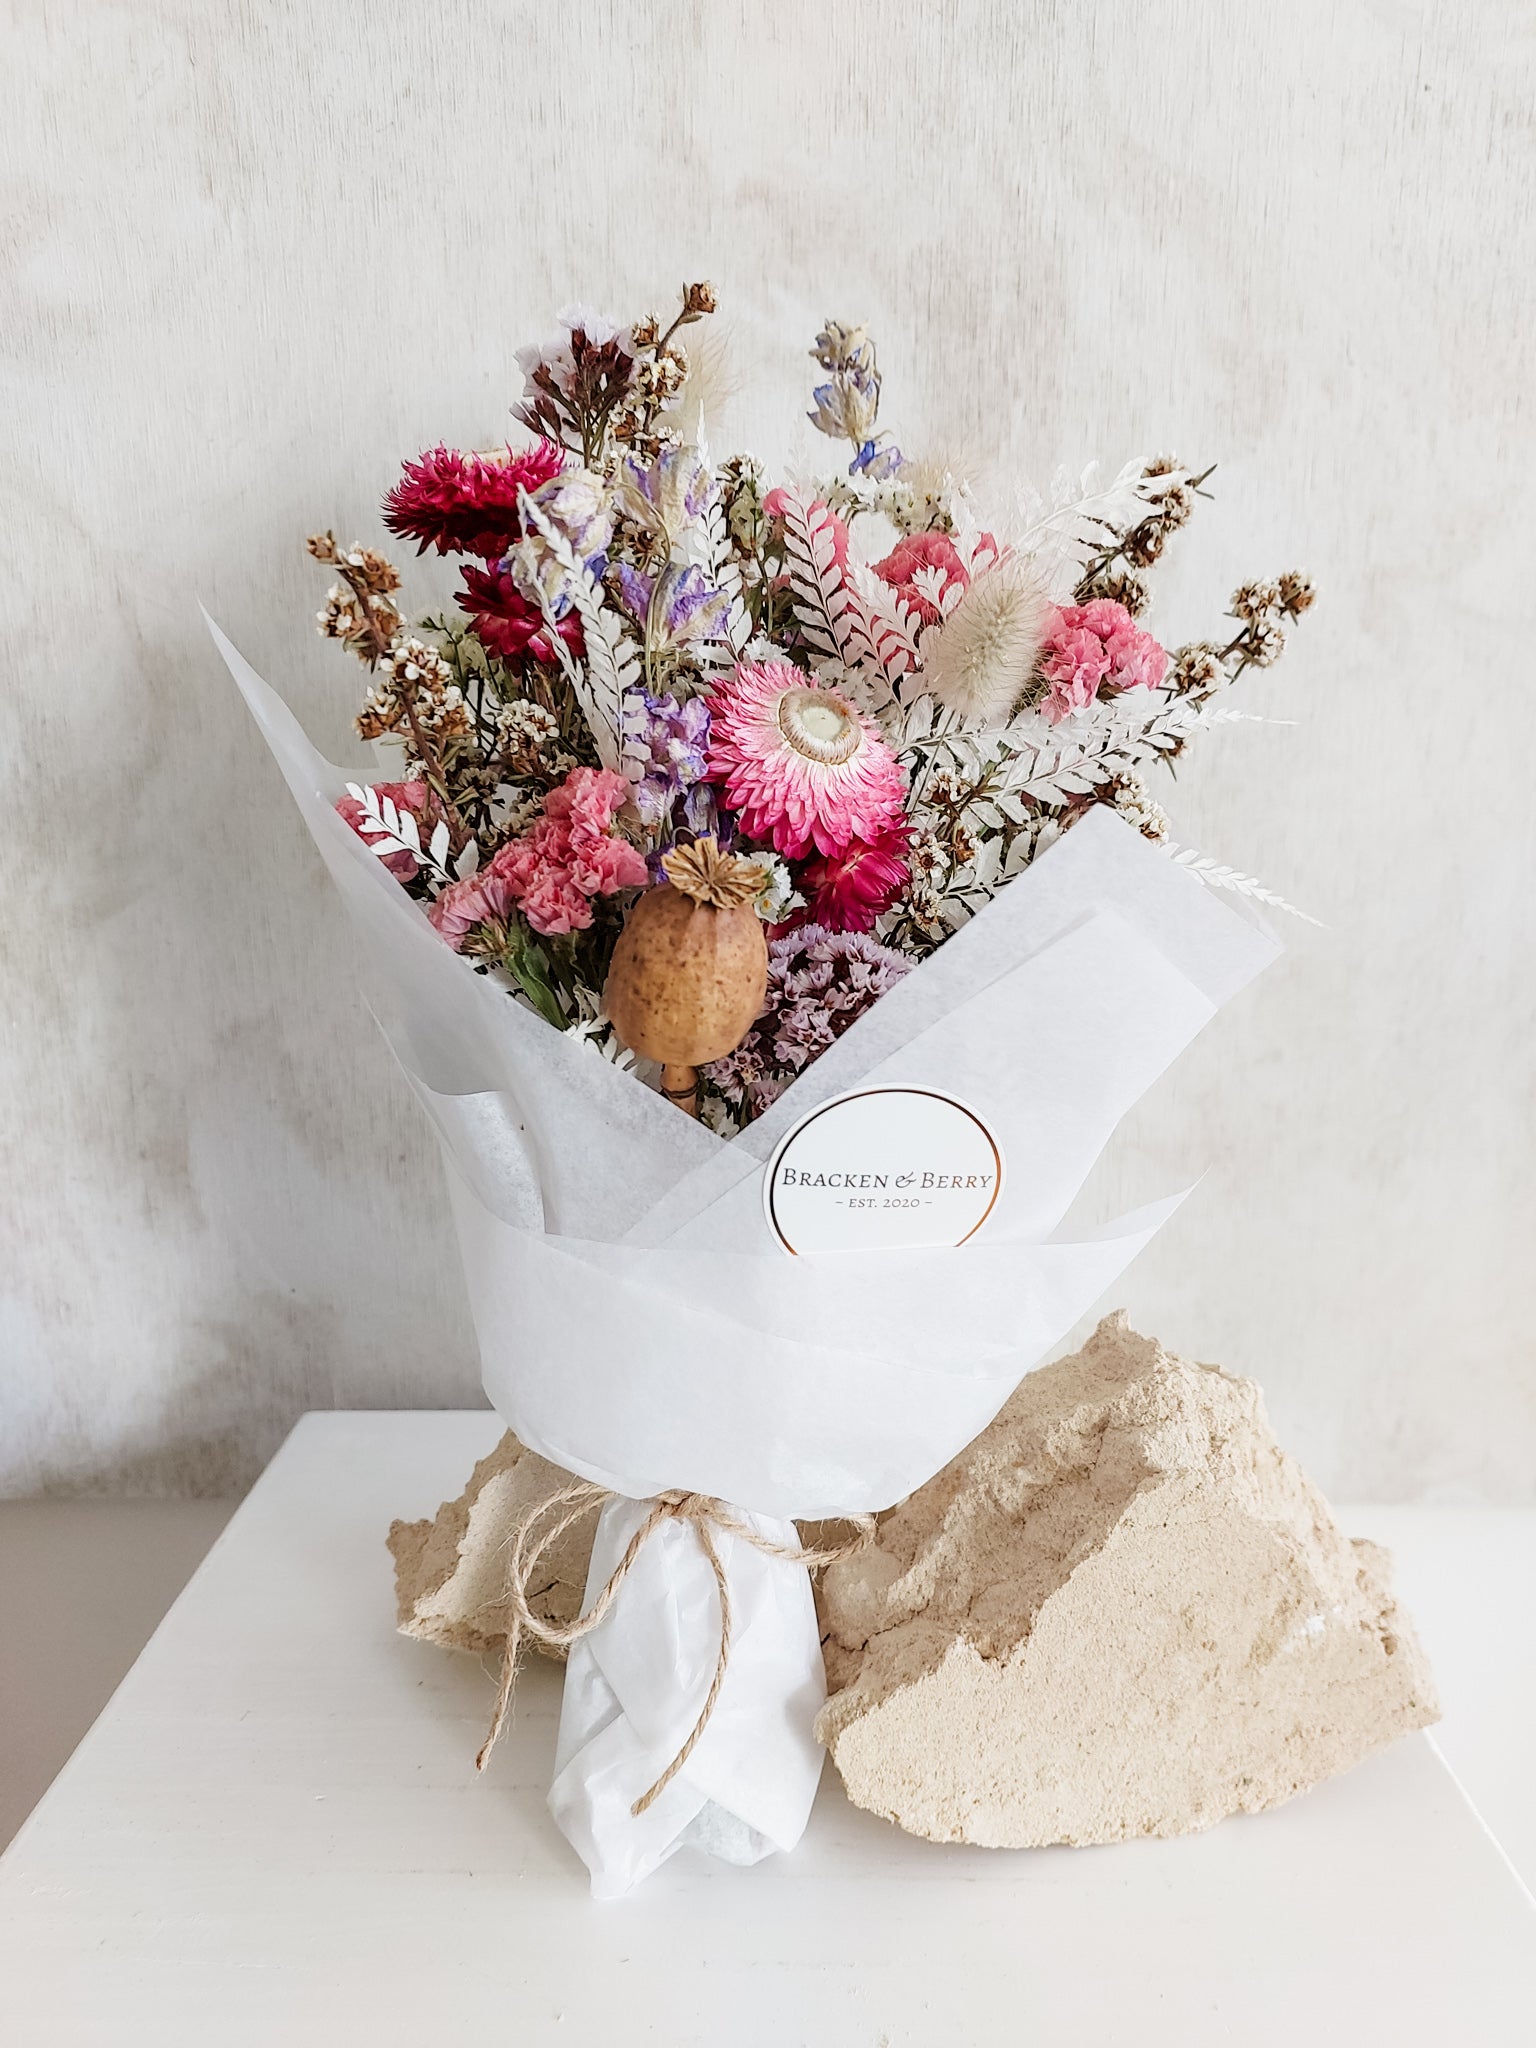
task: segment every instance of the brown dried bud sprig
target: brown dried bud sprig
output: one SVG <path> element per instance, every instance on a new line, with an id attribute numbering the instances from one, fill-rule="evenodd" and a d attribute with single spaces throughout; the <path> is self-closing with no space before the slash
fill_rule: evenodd
<path id="1" fill-rule="evenodd" d="M 472 836 L 452 794 L 445 752 L 473 734 L 473 723 L 452 669 L 435 647 L 406 632 L 392 593 L 400 588 L 400 574 L 382 554 L 367 548 L 340 549 L 331 530 L 307 538 L 306 549 L 313 558 L 337 569 L 343 581 L 330 592 L 318 622 L 321 636 L 340 640 L 376 673 L 355 725 L 360 737 L 372 741 L 394 733 L 405 741 L 407 763 L 425 780 L 440 804 L 449 827 L 451 851 L 460 852 Z"/>
<path id="2" fill-rule="evenodd" d="M 1143 472 L 1143 491 L 1150 508 L 1138 522 L 1122 532 L 1112 528 L 1113 542 L 1088 562 L 1074 591 L 1074 602 L 1085 603 L 1104 597 L 1123 604 L 1136 617 L 1147 607 L 1146 585 L 1136 573 L 1158 562 L 1172 534 L 1189 522 L 1198 496 L 1210 496 L 1202 488 L 1214 469 L 1214 464 L 1197 475 L 1189 475 L 1175 458 L 1165 455 L 1148 463 Z"/>
<path id="3" fill-rule="evenodd" d="M 581 325 L 569 330 L 569 364 L 538 363 L 527 375 L 533 392 L 514 411 L 515 418 L 535 432 L 580 452 L 586 468 L 604 468 L 614 448 L 633 448 L 650 454 L 665 437 L 657 431 L 658 417 L 680 392 L 689 368 L 685 351 L 673 342 L 678 331 L 715 311 L 716 301 L 712 285 L 699 281 L 684 286 L 679 311 L 664 331 L 655 315 L 642 320 L 625 333 L 597 343 Z"/>
<path id="4" fill-rule="evenodd" d="M 316 616 L 321 636 L 339 641 L 371 668 L 387 651 L 404 621 L 390 594 L 400 588 L 401 576 L 381 553 L 361 546 L 342 550 L 331 531 L 308 537 L 305 548 L 315 560 L 336 568 L 343 580 L 328 592 L 324 609 Z"/>
<path id="5" fill-rule="evenodd" d="M 1203 701 L 1238 678 L 1247 667 L 1268 667 L 1278 660 L 1286 645 L 1288 627 L 1313 606 L 1317 595 L 1311 578 L 1302 571 L 1288 571 L 1273 579 L 1254 581 L 1239 587 L 1230 600 L 1229 613 L 1240 629 L 1224 646 L 1207 641 L 1188 644 L 1173 650 L 1167 685 L 1178 696 Z"/>

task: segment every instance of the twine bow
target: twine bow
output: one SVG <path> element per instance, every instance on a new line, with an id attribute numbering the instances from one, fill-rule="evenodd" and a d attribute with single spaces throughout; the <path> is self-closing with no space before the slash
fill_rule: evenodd
<path id="1" fill-rule="evenodd" d="M 711 1685 L 693 1728 L 668 1766 L 631 1808 L 634 1817 L 642 1816 L 686 1763 L 711 1720 L 728 1669 L 732 1632 L 732 1607 L 727 1577 L 714 1537 L 721 1531 L 746 1543 L 764 1556 L 797 1562 L 812 1570 L 855 1555 L 873 1539 L 876 1524 L 872 1515 L 846 1516 L 856 1533 L 843 1544 L 815 1549 L 778 1543 L 762 1536 L 722 1501 L 699 1493 L 671 1492 L 657 1496 L 592 1605 L 568 1625 L 545 1620 L 530 1610 L 528 1589 L 543 1555 L 593 1507 L 623 1496 L 592 1482 L 577 1481 L 533 1504 L 521 1515 L 510 1540 L 508 1567 L 508 1625 L 498 1693 L 489 1730 L 475 1763 L 483 1771 L 510 1712 L 524 1637 L 531 1637 L 551 1648 L 567 1649 L 597 1627 L 606 1617 L 646 1542 L 669 1519 L 691 1527 L 713 1573 L 720 1607 L 720 1645 Z"/>

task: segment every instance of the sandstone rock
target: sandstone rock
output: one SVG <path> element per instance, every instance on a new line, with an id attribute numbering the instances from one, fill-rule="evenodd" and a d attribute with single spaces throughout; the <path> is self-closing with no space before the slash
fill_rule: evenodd
<path id="1" fill-rule="evenodd" d="M 1229 1814 L 1271 1808 L 1438 1716 L 1427 1666 L 1388 1589 L 1386 1553 L 1343 1537 L 1320 1494 L 1273 1441 L 1255 1384 L 1172 1356 L 1111 1316 L 1080 1352 L 1027 1378 L 995 1422 L 949 1467 L 882 1521 L 876 1549 L 826 1572 L 820 1594 L 831 1697 L 817 1726 L 854 1802 L 928 1838 L 1000 1846 L 1093 1843 L 1202 1830 Z"/>
<path id="2" fill-rule="evenodd" d="M 533 1500 L 550 1495 L 568 1483 L 572 1475 L 529 1450 L 509 1431 L 494 1450 L 477 1464 L 462 1495 L 442 1506 L 433 1520 L 392 1523 L 386 1540 L 395 1562 L 398 1624 L 401 1633 L 447 1647 L 475 1652 L 501 1651 L 506 1633 L 506 1546 L 518 1517 Z M 547 1553 L 529 1605 L 542 1618 L 566 1624 L 579 1613 L 597 1516 L 595 1506 Z"/>

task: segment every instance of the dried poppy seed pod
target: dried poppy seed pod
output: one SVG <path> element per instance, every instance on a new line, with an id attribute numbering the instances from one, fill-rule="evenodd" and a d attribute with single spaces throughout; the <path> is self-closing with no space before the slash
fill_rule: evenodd
<path id="1" fill-rule="evenodd" d="M 663 1064 L 662 1090 L 690 1115 L 698 1115 L 697 1066 L 734 1051 L 749 1031 L 763 1004 L 767 974 L 767 941 L 753 902 L 767 879 L 762 867 L 720 850 L 713 836 L 670 852 L 661 862 L 668 881 L 642 895 L 631 911 L 614 950 L 604 992 L 604 1007 L 620 1039 L 632 1051 Z"/>

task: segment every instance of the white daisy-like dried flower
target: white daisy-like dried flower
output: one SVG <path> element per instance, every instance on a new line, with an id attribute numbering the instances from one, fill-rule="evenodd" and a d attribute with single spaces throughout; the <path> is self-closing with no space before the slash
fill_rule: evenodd
<path id="1" fill-rule="evenodd" d="M 1114 793 L 1114 808 L 1149 840 L 1159 843 L 1167 839 L 1170 832 L 1170 821 L 1166 812 L 1153 796 L 1144 781 L 1136 775 L 1125 775 L 1117 781 Z"/>
<path id="2" fill-rule="evenodd" d="M 453 671 L 438 649 L 414 636 L 402 634 L 395 638 L 386 654 L 380 658 L 380 671 L 393 682 L 432 690 L 453 685 Z"/>
<path id="3" fill-rule="evenodd" d="M 1034 566 L 1024 557 L 1006 556 L 975 579 L 942 625 L 931 630 L 923 639 L 924 679 L 939 703 L 967 719 L 991 724 L 1005 719 L 1028 685 L 1043 645 L 1052 608 L 1050 598 Z"/>
<path id="4" fill-rule="evenodd" d="M 1263 580 L 1246 584 L 1234 592 L 1231 602 L 1231 613 L 1244 622 L 1263 624 L 1272 621 L 1282 608 L 1283 596 L 1279 581 Z"/>
<path id="5" fill-rule="evenodd" d="M 316 614 L 318 629 L 322 637 L 348 642 L 367 629 L 359 599 L 346 585 L 338 583 L 327 591 L 324 608 Z"/>
<path id="6" fill-rule="evenodd" d="M 1259 619 L 1250 625 L 1245 646 L 1247 657 L 1256 667 L 1268 667 L 1278 660 L 1286 645 L 1286 635 L 1284 629 L 1272 619 Z"/>

